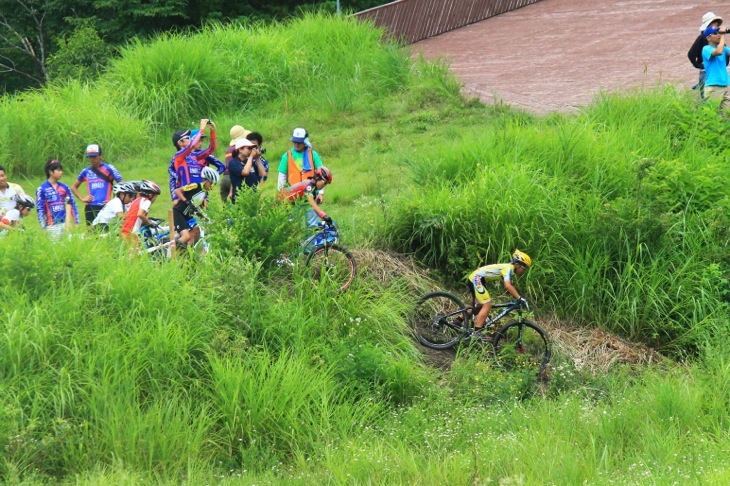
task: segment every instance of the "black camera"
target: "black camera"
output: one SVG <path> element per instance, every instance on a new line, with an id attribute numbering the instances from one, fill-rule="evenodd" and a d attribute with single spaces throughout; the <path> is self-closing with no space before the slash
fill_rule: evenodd
<path id="1" fill-rule="evenodd" d="M 262 147 L 258 147 L 258 149 L 261 155 L 262 154 L 266 154 L 266 148 Z"/>

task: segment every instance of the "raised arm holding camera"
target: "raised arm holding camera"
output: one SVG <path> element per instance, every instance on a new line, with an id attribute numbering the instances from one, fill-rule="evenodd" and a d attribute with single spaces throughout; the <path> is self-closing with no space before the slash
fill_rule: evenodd
<path id="1" fill-rule="evenodd" d="M 730 94 L 728 91 L 728 87 L 730 80 L 727 69 L 727 63 L 730 50 L 725 44 L 725 34 L 717 27 L 711 25 L 705 29 L 704 35 L 708 43 L 702 50 L 703 64 L 706 72 L 705 89 L 705 94 L 707 99 L 720 100 L 719 105 L 721 113 L 725 117 L 730 106 Z"/>

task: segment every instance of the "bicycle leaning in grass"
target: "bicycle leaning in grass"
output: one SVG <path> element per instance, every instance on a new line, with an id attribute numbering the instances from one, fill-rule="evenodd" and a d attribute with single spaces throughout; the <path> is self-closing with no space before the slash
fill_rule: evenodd
<path id="1" fill-rule="evenodd" d="M 490 319 L 492 329 L 497 329 L 493 335 L 486 335 L 482 338 L 474 338 L 474 317 L 481 306 L 477 305 L 467 306 L 457 296 L 445 291 L 437 291 L 419 297 L 415 312 L 411 316 L 411 327 L 419 342 L 429 348 L 440 350 L 449 349 L 460 343 L 478 343 L 490 346 L 497 361 L 506 369 L 534 369 L 538 372 L 543 371 L 549 362 L 552 354 L 548 333 L 535 323 L 523 318 L 522 312 L 529 309 L 525 300 L 493 304 L 492 308 L 499 312 Z M 498 323 L 508 316 L 515 319 L 500 327 Z"/>

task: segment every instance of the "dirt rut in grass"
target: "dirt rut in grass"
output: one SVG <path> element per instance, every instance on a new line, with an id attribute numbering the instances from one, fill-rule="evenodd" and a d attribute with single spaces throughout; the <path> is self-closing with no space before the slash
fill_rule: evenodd
<path id="1" fill-rule="evenodd" d="M 572 362 L 577 369 L 595 373 L 603 373 L 617 365 L 650 365 L 665 360 L 662 356 L 653 349 L 641 344 L 632 342 L 600 329 L 577 325 L 560 320 L 553 316 L 542 315 L 538 312 L 533 319 L 550 334 L 554 351 Z M 430 276 L 427 270 L 421 267 L 409 256 L 388 252 L 373 250 L 352 251 L 357 261 L 359 278 L 377 281 L 387 286 L 395 282 L 403 286 L 402 290 L 404 297 L 415 301 L 420 295 L 442 289 L 437 281 Z M 445 371 L 449 370 L 456 356 L 456 349 L 442 350 L 434 350 L 423 346 L 416 342 L 416 346 L 423 354 L 425 363 Z M 459 289 L 453 292 L 463 300 L 465 299 L 465 290 Z"/>

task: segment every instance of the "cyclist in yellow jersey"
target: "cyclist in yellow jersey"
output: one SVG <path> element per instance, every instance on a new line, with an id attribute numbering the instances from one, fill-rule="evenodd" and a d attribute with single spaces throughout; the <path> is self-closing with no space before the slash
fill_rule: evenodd
<path id="1" fill-rule="evenodd" d="M 532 264 L 531 258 L 525 253 L 515 249 L 510 263 L 494 264 L 481 267 L 474 271 L 468 276 L 469 286 L 474 293 L 475 305 L 480 306 L 475 323 L 474 336 L 482 340 L 487 339 L 482 333 L 489 314 L 492 308 L 492 303 L 491 298 L 484 285 L 485 282 L 502 280 L 506 290 L 518 301 L 526 305 L 527 301 L 520 294 L 517 290 L 512 281 L 514 275 L 522 275 Z"/>

